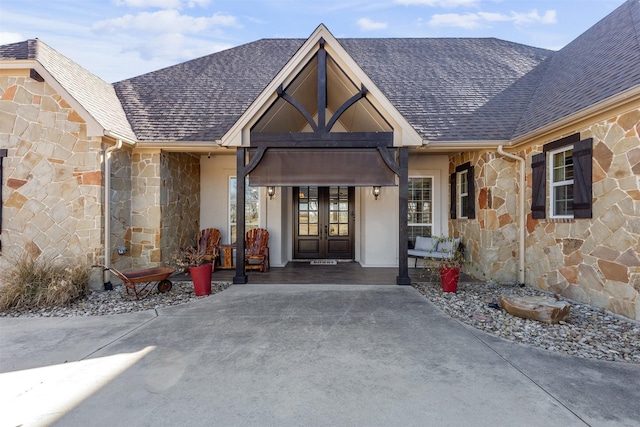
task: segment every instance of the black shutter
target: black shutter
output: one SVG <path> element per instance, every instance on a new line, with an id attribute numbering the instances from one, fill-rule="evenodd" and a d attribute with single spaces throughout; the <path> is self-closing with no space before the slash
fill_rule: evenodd
<path id="1" fill-rule="evenodd" d="M 456 195 L 456 174 L 455 172 L 450 175 L 450 218 L 452 219 L 456 219 L 456 204 L 457 200 Z"/>
<path id="2" fill-rule="evenodd" d="M 475 181 L 474 166 L 470 166 L 467 173 L 468 189 L 468 214 L 467 219 L 475 219 Z"/>
<path id="3" fill-rule="evenodd" d="M 546 155 L 543 153 L 532 156 L 532 204 L 531 208 L 532 212 L 532 217 L 535 219 L 540 219 L 545 218 L 546 210 L 546 161 Z"/>
<path id="4" fill-rule="evenodd" d="M 574 178 L 573 191 L 574 199 L 573 204 L 574 218 L 592 218 L 592 145 L 593 139 L 590 138 L 574 143 L 573 156 Z"/>

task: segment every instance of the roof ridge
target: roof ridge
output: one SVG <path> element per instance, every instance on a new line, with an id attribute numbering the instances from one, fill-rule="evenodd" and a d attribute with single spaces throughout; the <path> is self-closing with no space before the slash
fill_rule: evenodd
<path id="1" fill-rule="evenodd" d="M 554 52 L 548 57 L 543 59 L 537 66 L 533 68 L 530 72 L 533 72 L 536 68 L 541 67 L 545 68 L 541 76 L 538 81 L 534 90 L 530 93 L 527 101 L 524 108 L 520 112 L 518 120 L 514 122 L 514 126 L 510 134 L 510 139 L 514 139 L 517 135 L 518 130 L 521 124 L 523 119 L 528 112 L 530 104 L 537 95 L 546 77 L 550 71 L 550 64 L 554 58 Z M 521 77 L 519 80 L 523 79 Z"/>
<path id="2" fill-rule="evenodd" d="M 640 49 L 640 1 L 628 0 L 625 5 L 628 7 L 632 23 L 635 29 L 636 37 L 636 41 L 638 42 L 638 46 Z M 637 8 L 637 17 L 634 13 L 633 4 L 635 4 Z"/>

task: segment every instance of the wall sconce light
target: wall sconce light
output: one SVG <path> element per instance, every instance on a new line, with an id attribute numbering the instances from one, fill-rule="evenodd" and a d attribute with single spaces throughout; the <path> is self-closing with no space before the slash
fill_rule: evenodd
<path id="1" fill-rule="evenodd" d="M 275 195 L 276 193 L 276 190 L 274 186 L 267 186 L 267 193 L 269 197 L 270 201 Z"/>
<path id="2" fill-rule="evenodd" d="M 376 200 L 377 200 L 379 196 L 381 191 L 381 187 L 379 186 L 373 186 L 372 189 L 372 193 L 375 199 Z"/>

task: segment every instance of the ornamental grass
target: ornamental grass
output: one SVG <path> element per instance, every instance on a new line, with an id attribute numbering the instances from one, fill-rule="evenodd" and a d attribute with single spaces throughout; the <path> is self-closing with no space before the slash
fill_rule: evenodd
<path id="1" fill-rule="evenodd" d="M 87 295 L 89 291 L 90 269 L 87 265 L 63 263 L 41 258 L 34 259 L 27 255 L 22 255 L 2 272 L 2 285 L 0 289 L 0 310 L 4 311 L 13 308 L 35 308 L 61 306 L 67 306 L 74 301 Z"/>

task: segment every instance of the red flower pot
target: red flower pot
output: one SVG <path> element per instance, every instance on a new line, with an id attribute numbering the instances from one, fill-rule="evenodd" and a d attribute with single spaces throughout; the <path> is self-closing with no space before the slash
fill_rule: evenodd
<path id="1" fill-rule="evenodd" d="M 205 264 L 195 267 L 189 267 L 190 274 L 192 278 L 194 289 L 196 296 L 203 296 L 211 294 L 211 286 L 212 264 Z"/>
<path id="2" fill-rule="evenodd" d="M 440 273 L 443 292 L 457 292 L 457 288 L 459 277 L 460 271 L 460 267 L 450 267 L 440 266 Z"/>

